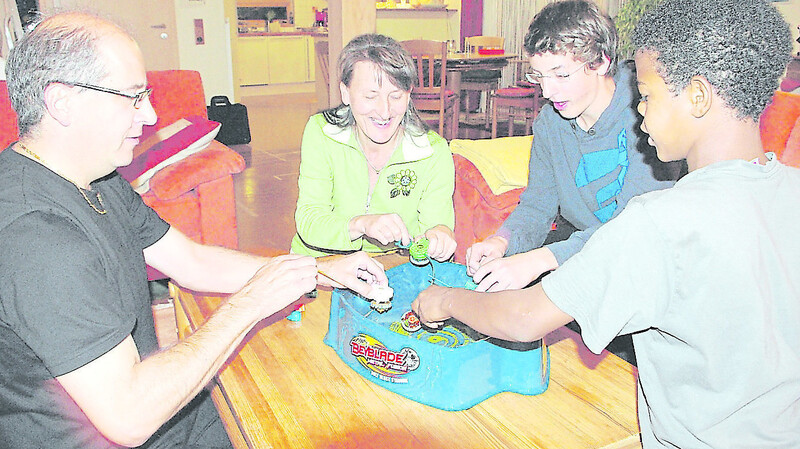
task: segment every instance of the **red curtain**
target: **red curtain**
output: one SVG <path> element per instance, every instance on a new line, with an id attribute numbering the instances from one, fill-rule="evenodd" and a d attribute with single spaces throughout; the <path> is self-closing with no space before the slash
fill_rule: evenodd
<path id="1" fill-rule="evenodd" d="M 461 0 L 461 17 L 460 40 L 459 46 L 463 48 L 464 38 L 466 37 L 482 35 L 483 0 Z"/>

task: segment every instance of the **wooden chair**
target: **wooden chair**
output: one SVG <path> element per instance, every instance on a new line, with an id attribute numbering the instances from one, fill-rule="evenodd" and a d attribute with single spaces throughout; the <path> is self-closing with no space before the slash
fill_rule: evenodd
<path id="1" fill-rule="evenodd" d="M 485 109 L 481 120 L 484 125 L 488 126 L 490 117 L 490 96 L 493 91 L 499 87 L 499 80 L 501 76 L 501 71 L 497 70 L 475 70 L 462 73 L 461 86 L 461 90 L 467 92 L 463 95 L 466 114 L 465 113 L 466 122 L 470 123 L 474 121 L 474 117 L 470 115 L 474 106 L 470 106 L 470 92 L 478 92 L 478 109 L 480 105 L 484 93 L 486 93 L 486 100 Z M 502 49 L 504 45 L 504 38 L 492 36 L 472 36 L 465 38 L 465 51 L 469 54 L 478 54 L 481 49 Z"/>
<path id="2" fill-rule="evenodd" d="M 508 136 L 513 136 L 516 121 L 520 120 L 524 121 L 524 130 L 523 135 L 529 135 L 532 131 L 532 123 L 539 111 L 542 101 L 541 90 L 538 85 L 532 85 L 532 87 L 521 87 L 517 86 L 495 90 L 491 95 L 491 138 L 497 138 L 497 128 L 499 122 L 507 121 L 508 125 Z"/>
<path id="3" fill-rule="evenodd" d="M 495 36 L 473 36 L 469 37 L 465 37 L 465 52 L 472 54 L 477 53 L 482 49 L 503 49 L 504 43 L 504 38 Z"/>
<path id="4" fill-rule="evenodd" d="M 494 139 L 497 135 L 497 129 L 500 122 L 507 122 L 508 128 L 507 135 L 512 137 L 515 133 L 515 126 L 518 120 L 524 121 L 523 135 L 529 135 L 532 131 L 532 123 L 539 111 L 543 103 L 542 91 L 540 85 L 528 82 L 524 74 L 530 70 L 529 60 L 525 59 L 517 59 L 512 61 L 515 67 L 515 81 L 513 86 L 495 90 L 491 96 L 491 135 Z"/>
<path id="5" fill-rule="evenodd" d="M 450 140 L 458 137 L 459 96 L 454 92 L 447 89 L 446 65 L 447 61 L 447 43 L 443 41 L 417 40 L 400 41 L 400 43 L 413 59 L 416 67 L 418 79 L 418 85 L 414 87 L 411 94 L 412 102 L 425 121 L 438 121 L 438 133 L 446 139 Z"/>

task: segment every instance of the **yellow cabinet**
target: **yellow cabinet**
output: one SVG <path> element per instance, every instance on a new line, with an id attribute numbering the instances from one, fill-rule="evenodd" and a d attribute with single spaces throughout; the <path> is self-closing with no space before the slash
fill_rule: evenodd
<path id="1" fill-rule="evenodd" d="M 315 56 L 313 44 L 313 37 L 308 35 L 290 35 L 288 36 L 262 36 L 240 37 L 238 46 L 239 84 L 245 86 L 298 83 L 314 82 L 315 78 Z"/>
<path id="2" fill-rule="evenodd" d="M 239 84 L 244 86 L 249 85 L 264 85 L 269 83 L 268 46 L 266 38 L 262 37 L 243 37 L 239 39 L 238 48 L 239 80 Z"/>
<path id="3" fill-rule="evenodd" d="M 269 58 L 269 84 L 275 84 L 307 82 L 313 79 L 309 74 L 309 44 L 310 36 L 304 35 L 298 36 L 273 36 L 268 38 Z"/>

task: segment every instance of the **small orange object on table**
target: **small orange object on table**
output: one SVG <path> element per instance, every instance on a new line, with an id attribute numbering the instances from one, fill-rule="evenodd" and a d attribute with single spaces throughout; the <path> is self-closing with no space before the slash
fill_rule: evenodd
<path id="1" fill-rule="evenodd" d="M 504 53 L 504 49 L 500 48 L 482 48 L 478 49 L 478 54 L 483 55 L 503 55 Z"/>
<path id="2" fill-rule="evenodd" d="M 626 449 L 641 448 L 636 413 L 636 369 L 611 353 L 592 355 L 573 331 L 563 328 L 547 336 L 551 356 L 550 383 L 547 391 L 537 397 L 502 392 L 466 410 L 450 412 L 423 405 L 379 387 L 350 369 L 323 340 L 328 327 L 331 292 L 320 289 L 317 299 L 306 306 L 305 318 L 298 323 L 280 319 L 269 319 L 250 333 L 237 353 L 219 373 L 211 393 L 235 448 L 463 448 L 602 448 Z M 171 284 L 171 291 L 176 301 L 179 335 L 184 338 L 200 325 L 225 298 L 221 296 L 186 291 Z M 389 269 L 409 259 L 394 255 L 381 257 L 380 261 Z"/>

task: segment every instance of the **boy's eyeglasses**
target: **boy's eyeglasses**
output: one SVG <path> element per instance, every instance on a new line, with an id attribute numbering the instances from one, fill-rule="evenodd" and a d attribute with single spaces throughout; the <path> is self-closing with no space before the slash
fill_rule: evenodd
<path id="1" fill-rule="evenodd" d="M 75 82 L 77 83 L 63 83 L 70 85 L 120 96 L 134 100 L 133 105 L 134 108 L 139 109 L 141 105 L 141 102 L 148 98 L 152 92 L 152 88 L 147 88 L 140 92 L 132 94 L 125 93 L 118 90 L 90 84 Z"/>
<path id="2" fill-rule="evenodd" d="M 570 77 L 581 70 L 589 61 L 583 63 L 570 73 L 564 74 L 544 75 L 537 73 L 525 73 L 525 77 L 528 82 L 535 84 L 541 84 L 543 79 L 551 79 L 559 83 L 563 83 L 567 81 Z"/>

